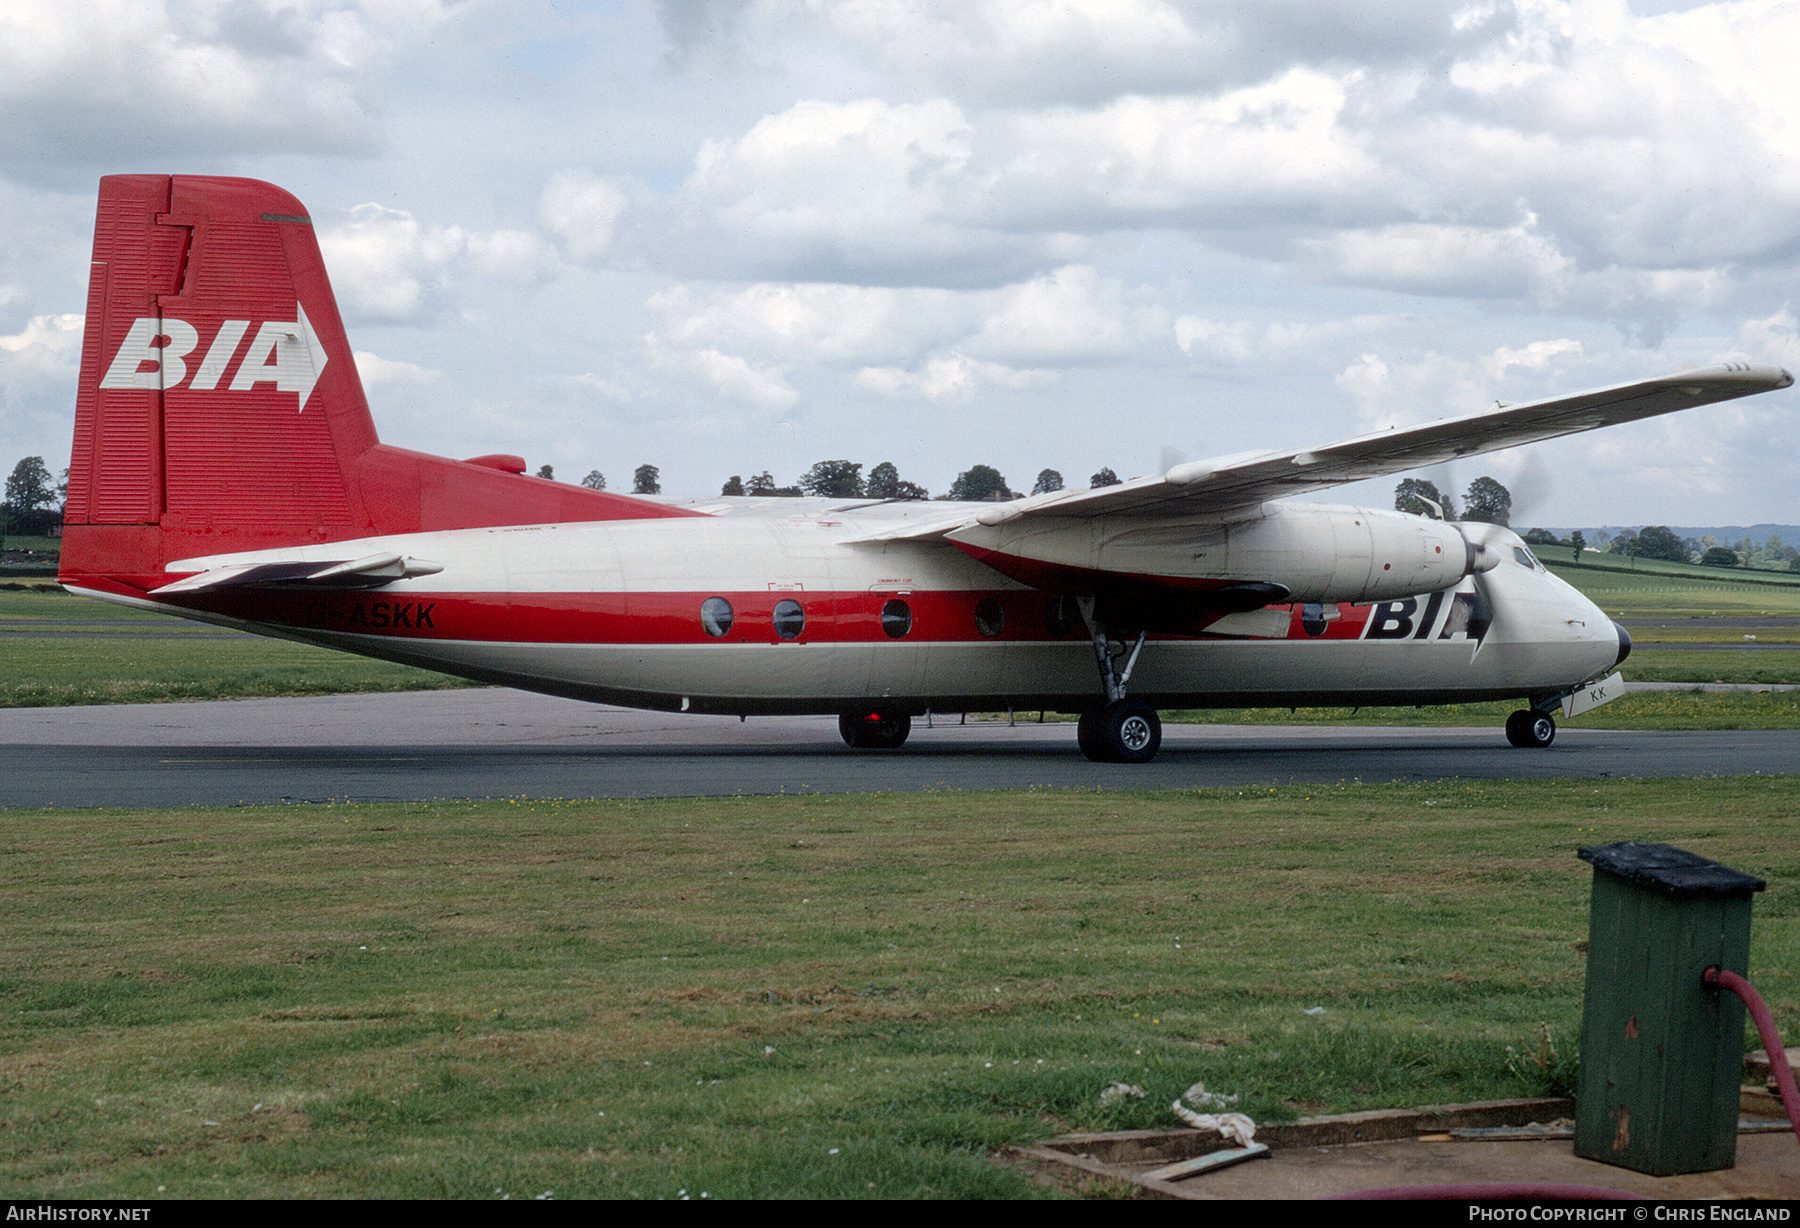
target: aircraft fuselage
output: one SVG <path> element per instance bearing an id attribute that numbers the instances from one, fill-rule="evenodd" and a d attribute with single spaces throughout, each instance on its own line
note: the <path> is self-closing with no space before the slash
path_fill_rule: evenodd
<path id="1" fill-rule="evenodd" d="M 734 714 L 831 713 L 866 707 L 901 713 L 1018 707 L 1081 711 L 1099 700 L 1090 633 L 1068 598 L 1015 583 L 942 541 L 856 543 L 884 509 L 853 510 L 796 500 L 785 515 L 751 514 L 516 526 L 388 536 L 266 553 L 286 561 L 391 553 L 441 564 L 442 571 L 363 590 L 264 585 L 142 598 L 91 590 L 95 595 L 202 620 L 550 694 L 648 708 Z M 1437 703 L 1543 695 L 1604 674 L 1620 659 L 1620 636 L 1611 620 L 1506 535 L 1493 569 L 1443 589 L 1364 602 L 1290 603 L 1210 617 L 1198 634 L 1152 634 L 1132 679 L 1132 695 L 1158 707 Z M 195 568 L 260 562 L 263 554 L 243 553 L 194 561 Z"/>

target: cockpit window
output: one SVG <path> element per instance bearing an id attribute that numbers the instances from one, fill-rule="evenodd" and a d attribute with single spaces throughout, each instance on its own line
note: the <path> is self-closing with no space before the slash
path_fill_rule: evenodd
<path id="1" fill-rule="evenodd" d="M 784 639 L 794 639 L 800 636 L 804 628 L 805 618 L 803 607 L 796 600 L 784 599 L 777 602 L 773 612 L 773 624 L 778 636 Z"/>
<path id="2" fill-rule="evenodd" d="M 701 607 L 700 618 L 706 634 L 712 637 L 724 637 L 729 631 L 733 622 L 734 614 L 732 606 L 726 599 L 719 597 L 712 597 L 705 600 Z"/>
<path id="3" fill-rule="evenodd" d="M 1529 550 L 1522 546 L 1514 546 L 1513 551 L 1515 557 L 1519 563 L 1529 569 L 1536 569 L 1542 566 L 1535 558 Z"/>

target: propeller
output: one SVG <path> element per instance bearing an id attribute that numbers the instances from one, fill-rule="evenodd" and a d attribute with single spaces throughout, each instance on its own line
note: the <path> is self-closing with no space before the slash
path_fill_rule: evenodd
<path id="1" fill-rule="evenodd" d="M 1509 489 L 1512 496 L 1511 519 L 1513 524 L 1522 528 L 1530 525 L 1532 515 L 1547 503 L 1553 491 L 1553 477 L 1544 456 L 1538 449 L 1527 450 L 1523 463 L 1515 473 Z"/>
<path id="2" fill-rule="evenodd" d="M 1478 656 L 1487 639 L 1487 634 L 1498 614 L 1493 593 L 1485 576 L 1501 562 L 1503 546 L 1499 538 L 1510 532 L 1503 527 L 1476 521 L 1463 521 L 1449 525 L 1462 537 L 1465 544 L 1468 574 L 1473 586 L 1475 605 L 1468 618 L 1467 633 L 1474 641 L 1470 662 Z"/>
<path id="3" fill-rule="evenodd" d="M 1489 585 L 1486 575 L 1500 563 L 1511 546 L 1500 539 L 1511 536 L 1508 529 L 1480 521 L 1446 520 L 1442 509 L 1433 505 L 1433 512 L 1464 540 L 1467 578 L 1471 581 L 1475 601 L 1467 616 L 1466 631 L 1473 643 L 1471 662 L 1479 655 L 1496 620 L 1504 618 L 1504 611 L 1497 606 L 1494 589 Z M 1535 450 L 1527 452 L 1507 488 L 1512 497 L 1510 520 L 1515 524 L 1523 524 L 1529 515 L 1548 500 L 1554 482 L 1544 456 Z M 1448 462 L 1421 470 L 1420 475 L 1435 484 L 1448 501 L 1466 498 L 1466 491 L 1457 486 L 1453 465 Z"/>
<path id="4" fill-rule="evenodd" d="M 1491 570 L 1502 560 L 1502 546 L 1498 538 L 1511 532 L 1503 527 L 1477 521 L 1452 522 L 1449 526 L 1461 536 L 1465 544 L 1468 575 L 1479 576 Z"/>

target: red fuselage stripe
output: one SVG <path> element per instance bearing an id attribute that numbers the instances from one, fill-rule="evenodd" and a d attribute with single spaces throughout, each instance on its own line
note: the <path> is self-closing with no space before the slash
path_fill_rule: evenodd
<path id="1" fill-rule="evenodd" d="M 825 643 L 890 642 L 881 614 L 886 602 L 904 601 L 912 614 L 908 642 L 1051 641 L 1088 638 L 1072 601 L 1043 593 L 1017 591 L 736 591 L 568 593 L 504 593 L 269 590 L 243 589 L 188 594 L 166 600 L 171 607 L 300 630 L 478 642 L 671 645 L 678 644 L 814 642 Z M 732 604 L 732 625 L 723 637 L 708 636 L 701 620 L 702 603 L 719 596 Z M 785 640 L 775 632 L 774 607 L 782 600 L 798 601 L 805 614 L 804 628 L 796 639 Z M 1345 605 L 1324 638 L 1359 638 L 1369 608 Z M 977 606 L 996 602 L 1005 614 L 998 635 L 986 636 L 978 629 Z M 1301 628 L 1301 607 L 1270 607 L 1289 615 L 1289 638 L 1314 639 Z"/>

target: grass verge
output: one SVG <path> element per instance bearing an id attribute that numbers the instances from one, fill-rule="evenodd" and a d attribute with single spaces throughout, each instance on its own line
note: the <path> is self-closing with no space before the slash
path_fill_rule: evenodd
<path id="1" fill-rule="evenodd" d="M 1506 1049 L 1534 1049 L 1543 1023 L 1566 1055 L 1578 1029 L 1589 870 L 1573 849 L 1623 838 L 1674 842 L 1770 881 L 1757 903 L 1750 974 L 1790 1032 L 1800 1023 L 1800 834 L 1795 779 L 1458 783 L 1125 793 L 1050 792 L 644 802 L 482 803 L 0 815 L 9 904 L 0 932 L 1 1187 L 7 1197 L 678 1197 L 1026 1197 L 1040 1192 L 986 1158 L 995 1145 L 1070 1129 L 1169 1125 L 1168 1102 L 1193 1081 L 1239 1095 L 1255 1117 L 1537 1093 L 1544 1079 Z M 1098 1095 L 1114 1079 L 1147 1093 L 1107 1108 Z"/>
<path id="2" fill-rule="evenodd" d="M 280 640 L 183 634 L 172 639 L 124 635 L 107 639 L 45 638 L 33 640 L 29 651 L 0 655 L 0 707 L 41 707 L 92 704 L 139 703 L 440 689 L 477 685 L 447 675 Z"/>
<path id="3" fill-rule="evenodd" d="M 8 650 L 0 654 L 0 707 L 42 707 L 93 704 L 139 703 L 440 689 L 476 685 L 447 675 L 286 641 L 231 633 L 214 626 L 108 604 L 53 590 L 0 591 L 0 639 Z"/>
<path id="4" fill-rule="evenodd" d="M 1800 693 L 1708 693 L 1697 691 L 1673 690 L 1633 693 L 1576 718 L 1568 727 L 1581 728 L 1663 731 L 1715 729 L 1789 729 L 1800 725 Z M 1409 708 L 1370 708 L 1324 707 L 1172 710 L 1161 713 L 1165 722 L 1236 725 L 1309 725 L 1452 727 L 1469 726 L 1502 727 L 1508 715 L 1522 706 L 1519 701 Z"/>

